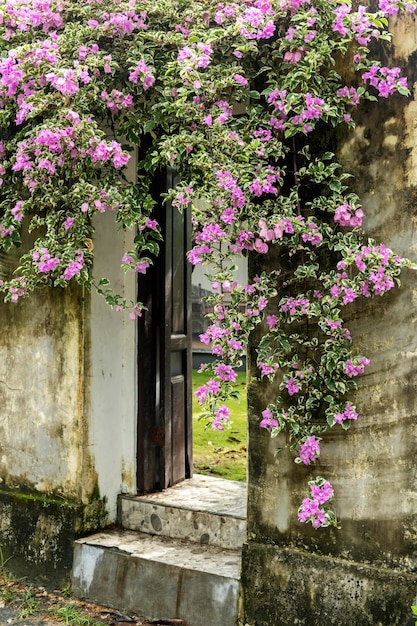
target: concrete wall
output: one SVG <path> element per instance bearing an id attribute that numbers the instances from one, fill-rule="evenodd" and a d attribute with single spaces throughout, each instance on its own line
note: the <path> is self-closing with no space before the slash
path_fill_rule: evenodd
<path id="1" fill-rule="evenodd" d="M 354 399 L 361 417 L 347 433 L 336 427 L 324 437 L 320 461 L 311 473 L 293 463 L 294 455 L 282 453 L 275 457 L 274 449 L 280 443 L 259 430 L 259 416 L 268 401 L 268 391 L 260 384 L 250 389 L 248 542 L 245 548 L 242 579 L 245 599 L 245 617 L 247 624 L 259 626 L 306 624 L 313 626 L 354 624 L 358 626 L 405 624 L 417 590 L 417 458 L 416 393 L 417 379 L 416 274 L 406 270 L 402 277 L 402 288 L 371 302 L 366 301 L 350 309 L 350 326 L 358 351 L 371 358 L 371 365 L 360 381 L 360 390 Z M 355 177 L 353 185 L 361 197 L 367 217 L 364 227 L 371 235 L 415 262 L 417 258 L 416 208 L 417 204 L 417 150 L 416 101 L 396 97 L 378 104 L 370 103 L 363 106 L 357 118 L 359 125 L 353 134 L 339 138 L 340 157 Z M 297 522 L 297 510 L 305 493 L 307 480 L 317 474 L 326 475 L 336 490 L 335 509 L 342 526 L 341 530 L 329 529 L 316 530 Z M 412 87 L 416 80 L 417 29 L 415 20 L 409 17 L 396 27 L 394 57 L 383 59 L 383 63 L 404 65 Z M 272 256 L 267 264 L 274 265 Z"/>
<path id="2" fill-rule="evenodd" d="M 94 476 L 83 474 L 82 469 L 88 462 L 86 458 L 81 459 L 88 424 L 85 419 L 83 385 L 85 353 L 84 339 L 85 333 L 85 306 L 80 290 L 71 288 L 64 292 L 46 290 L 30 299 L 15 304 L 0 305 L 1 340 L 0 345 L 0 484 L 8 489 L 18 489 L 23 486 L 41 492 L 50 493 L 58 491 L 73 499 L 82 499 L 82 491 L 91 492 Z"/>
<path id="3" fill-rule="evenodd" d="M 95 294 L 88 294 L 75 285 L 65 289 L 45 290 L 15 304 L 0 304 L 0 489 L 0 546 L 5 554 L 13 555 L 11 566 L 19 573 L 37 572 L 53 577 L 69 567 L 72 556 L 72 542 L 75 535 L 116 520 L 117 493 L 134 493 L 136 486 L 136 325 L 126 314 L 113 311 Z M 124 274 L 120 269 L 121 255 L 132 247 L 133 234 L 119 231 L 110 212 L 97 218 L 95 242 L 96 257 L 94 271 L 97 277 L 106 276 L 112 280 L 116 291 L 134 301 L 136 290 L 136 278 L 132 273 Z"/>

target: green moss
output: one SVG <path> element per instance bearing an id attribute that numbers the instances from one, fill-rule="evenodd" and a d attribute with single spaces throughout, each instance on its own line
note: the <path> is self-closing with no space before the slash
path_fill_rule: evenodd
<path id="1" fill-rule="evenodd" d="M 48 503 L 75 507 L 80 506 L 75 500 L 68 499 L 60 496 L 54 495 L 50 495 L 42 493 L 36 492 L 31 492 L 23 490 L 16 491 L 8 490 L 0 490 L 0 499 L 4 497 L 8 498 L 12 498 L 17 501 L 28 502 L 32 501 Z"/>
<path id="2" fill-rule="evenodd" d="M 30 580 L 40 580 L 44 583 L 52 585 L 67 577 L 72 565 L 73 543 L 77 536 L 103 528 L 107 522 L 106 503 L 104 498 L 85 505 L 56 495 L 33 493 L 28 490 L 10 491 L 2 489 L 0 493 L 0 518 L 1 524 L 0 545 L 6 558 L 10 556 L 10 571 L 19 576 L 26 576 Z"/>
<path id="3" fill-rule="evenodd" d="M 77 518 L 75 533 L 80 534 L 103 528 L 108 523 L 106 504 L 107 500 L 104 496 L 104 498 L 96 500 L 82 507 L 82 516 Z"/>

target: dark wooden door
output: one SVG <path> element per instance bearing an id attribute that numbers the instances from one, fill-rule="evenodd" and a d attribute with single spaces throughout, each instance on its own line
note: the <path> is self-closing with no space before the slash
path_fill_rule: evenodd
<path id="1" fill-rule="evenodd" d="M 139 320 L 138 345 L 138 416 L 137 477 L 138 491 L 145 492 L 163 489 L 190 477 L 192 473 L 191 370 L 192 365 L 191 348 L 191 268 L 185 257 L 191 241 L 191 223 L 190 208 L 181 213 L 169 204 L 158 203 L 154 214 L 161 226 L 164 240 L 159 255 L 150 271 L 139 280 L 139 300 L 145 303 L 147 310 Z M 175 172 L 169 169 L 155 179 L 155 198 L 159 197 L 162 192 L 175 185 Z"/>

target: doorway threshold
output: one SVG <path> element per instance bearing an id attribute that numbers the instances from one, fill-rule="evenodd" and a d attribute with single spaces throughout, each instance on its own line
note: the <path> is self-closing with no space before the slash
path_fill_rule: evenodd
<path id="1" fill-rule="evenodd" d="M 247 486 L 244 482 L 228 480 L 216 477 L 196 474 L 191 478 L 159 492 L 136 496 L 121 495 L 119 499 L 119 525 L 126 529 L 144 532 L 151 534 L 187 540 L 202 544 L 209 544 L 228 549 L 240 549 L 246 538 L 246 510 Z"/>

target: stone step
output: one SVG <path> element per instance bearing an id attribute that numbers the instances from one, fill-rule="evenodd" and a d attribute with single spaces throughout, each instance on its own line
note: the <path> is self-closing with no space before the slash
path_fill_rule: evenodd
<path id="1" fill-rule="evenodd" d="M 185 620 L 192 626 L 235 626 L 237 620 L 241 555 L 240 550 L 227 550 L 214 546 L 197 544 L 143 533 L 123 530 L 114 530 L 93 535 L 75 542 L 72 587 L 77 596 L 124 611 L 131 611 L 145 617 L 160 620 L 177 618 Z"/>
<path id="2" fill-rule="evenodd" d="M 164 491 L 143 496 L 119 496 L 119 524 L 124 528 L 161 536 L 188 540 L 196 543 L 213 545 L 228 549 L 240 549 L 246 538 L 246 483 L 232 481 L 210 476 L 195 475 L 190 479 L 185 481 Z"/>

